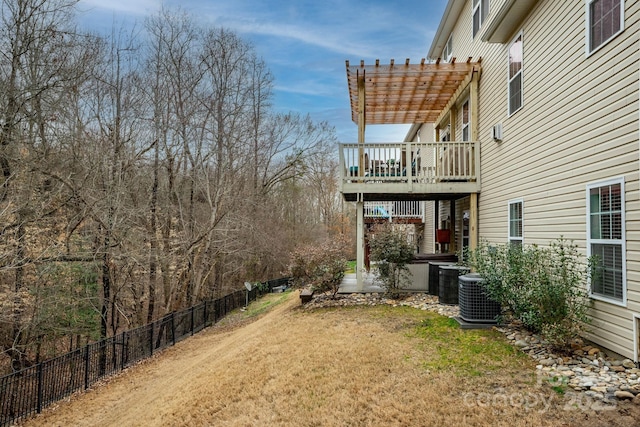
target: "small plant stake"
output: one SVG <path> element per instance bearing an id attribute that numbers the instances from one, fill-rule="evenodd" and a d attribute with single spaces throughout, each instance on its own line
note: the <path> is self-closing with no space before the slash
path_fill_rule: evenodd
<path id="1" fill-rule="evenodd" d="M 244 285 L 246 289 L 246 299 L 245 310 L 248 306 L 249 298 L 249 293 L 252 289 L 252 284 L 249 282 L 244 282 Z"/>

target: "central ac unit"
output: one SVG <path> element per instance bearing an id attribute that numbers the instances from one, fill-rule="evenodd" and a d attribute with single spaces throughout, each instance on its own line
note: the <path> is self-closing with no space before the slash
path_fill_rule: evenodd
<path id="1" fill-rule="evenodd" d="M 460 316 L 464 321 L 471 322 L 496 323 L 497 319 L 501 312 L 501 308 L 499 304 L 491 299 L 486 295 L 482 286 L 480 283 L 482 280 L 478 274 L 468 274 L 459 277 L 459 300 Z"/>

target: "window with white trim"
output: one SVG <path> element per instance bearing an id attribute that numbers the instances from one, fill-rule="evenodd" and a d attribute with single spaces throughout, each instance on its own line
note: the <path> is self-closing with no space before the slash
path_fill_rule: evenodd
<path id="1" fill-rule="evenodd" d="M 593 258 L 595 263 L 592 273 L 590 288 L 590 295 L 595 298 L 626 305 L 626 276 L 625 257 L 626 247 L 625 242 L 624 179 L 620 178 L 600 183 L 587 184 L 587 255 Z"/>
<path id="2" fill-rule="evenodd" d="M 624 30 L 624 0 L 586 0 L 587 32 L 587 53 L 593 52 Z"/>
<path id="3" fill-rule="evenodd" d="M 449 62 L 451 60 L 452 56 L 452 35 L 451 33 L 444 48 L 442 54 L 442 58 L 445 62 Z"/>
<path id="4" fill-rule="evenodd" d="M 522 198 L 517 200 L 509 201 L 508 212 L 508 230 L 509 228 L 508 236 L 509 244 L 516 246 L 522 246 L 523 242 L 523 202 Z"/>
<path id="5" fill-rule="evenodd" d="M 489 13 L 489 0 L 473 0 L 472 4 L 473 24 L 473 37 L 475 37 L 482 25 L 484 21 Z"/>
<path id="6" fill-rule="evenodd" d="M 509 48 L 509 71 L 508 94 L 509 115 L 513 114 L 521 108 L 523 104 L 523 38 L 521 32 L 512 43 Z"/>
<path id="7" fill-rule="evenodd" d="M 445 142 L 450 141 L 450 125 L 447 125 L 446 127 L 440 130 L 440 141 Z"/>
<path id="8" fill-rule="evenodd" d="M 470 125 L 469 104 L 469 100 L 466 100 L 462 106 L 462 141 L 469 141 L 470 133 Z"/>

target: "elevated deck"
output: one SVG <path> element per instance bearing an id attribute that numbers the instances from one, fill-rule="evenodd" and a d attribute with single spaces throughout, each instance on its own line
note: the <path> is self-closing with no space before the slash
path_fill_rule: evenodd
<path id="1" fill-rule="evenodd" d="M 479 168 L 480 160 L 479 143 L 466 141 L 449 141 L 445 142 L 423 142 L 348 144 L 340 144 L 340 153 L 341 191 L 346 201 L 386 201 L 411 200 L 435 200 L 456 199 L 462 195 L 480 192 L 480 177 Z"/>

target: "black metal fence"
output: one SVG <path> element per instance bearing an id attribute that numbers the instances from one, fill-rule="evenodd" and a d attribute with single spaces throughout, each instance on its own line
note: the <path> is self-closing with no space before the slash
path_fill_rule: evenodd
<path id="1" fill-rule="evenodd" d="M 181 340 L 196 333 L 217 322 L 234 309 L 244 306 L 246 301 L 254 301 L 260 296 L 282 286 L 287 286 L 289 279 L 283 278 L 266 282 L 248 292 L 240 290 L 215 300 L 206 301 L 183 311 L 171 313 L 152 323 L 85 346 L 74 351 L 0 378 L 0 426 L 8 426 L 18 419 L 36 413 L 40 413 L 43 408 L 80 390 L 89 388 L 92 384 L 154 354 L 158 351 L 175 344 Z"/>

